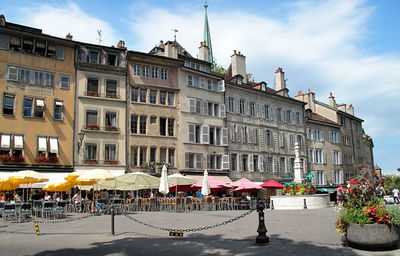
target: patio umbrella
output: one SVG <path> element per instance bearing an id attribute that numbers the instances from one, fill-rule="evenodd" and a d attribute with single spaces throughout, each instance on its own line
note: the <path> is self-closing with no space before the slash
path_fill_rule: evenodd
<path id="1" fill-rule="evenodd" d="M 196 180 L 182 175 L 177 173 L 168 176 L 168 182 L 169 184 L 173 184 L 175 185 L 175 189 L 174 190 L 176 193 L 177 195 L 178 187 L 179 185 L 180 187 L 181 191 L 187 192 L 191 191 L 190 185 L 191 185 L 197 182 Z M 171 190 L 171 187 L 170 188 Z"/>
<path id="2" fill-rule="evenodd" d="M 210 187 L 210 191 L 213 192 L 222 190 L 226 190 L 232 187 L 232 186 L 229 185 L 211 176 L 210 175 L 209 177 L 207 173 L 209 187 Z M 200 181 L 192 185 L 193 188 L 202 189 L 204 180 L 204 178 L 203 176 L 203 181 Z"/>
<path id="3" fill-rule="evenodd" d="M 273 180 L 271 180 L 269 181 L 264 183 L 260 185 L 261 187 L 268 188 L 285 188 L 283 187 L 285 186 L 280 183 Z"/>
<path id="4" fill-rule="evenodd" d="M 202 180 L 201 194 L 205 196 L 206 196 L 211 193 L 210 188 L 208 177 L 208 173 L 206 169 L 204 172 L 203 182 Z"/>
<path id="5" fill-rule="evenodd" d="M 26 170 L 24 171 L 19 171 L 14 173 L 9 176 L 8 181 L 9 182 L 17 185 L 24 184 L 30 184 L 44 182 L 50 180 L 38 172 L 30 170 Z M 28 197 L 28 193 L 27 196 Z M 27 199 L 28 202 L 28 198 Z"/>
<path id="6" fill-rule="evenodd" d="M 261 189 L 262 189 L 262 187 L 245 178 L 243 178 L 239 180 L 230 184 L 232 186 L 237 188 L 232 191 L 234 192 L 255 192 Z"/>
<path id="7" fill-rule="evenodd" d="M 81 185 L 92 185 L 100 181 L 112 180 L 115 178 L 109 171 L 102 169 L 95 169 L 91 170 L 88 170 L 86 171 L 76 179 L 76 182 Z"/>
<path id="8" fill-rule="evenodd" d="M 162 172 L 160 180 L 159 188 L 159 192 L 165 195 L 169 193 L 168 179 L 167 174 L 167 168 L 165 164 L 162 169 Z"/>
<path id="9" fill-rule="evenodd" d="M 160 183 L 160 179 L 142 172 L 135 172 L 131 173 L 127 173 L 123 175 L 116 177 L 115 180 L 118 187 L 118 183 L 129 186 L 129 190 L 137 190 L 158 186 Z"/>
<path id="10" fill-rule="evenodd" d="M 75 171 L 71 173 L 70 172 L 66 178 L 65 176 L 65 180 L 66 180 L 71 183 L 74 183 L 78 177 L 82 175 L 84 173 L 81 171 Z"/>
<path id="11" fill-rule="evenodd" d="M 175 191 L 186 192 L 195 191 L 199 189 L 195 188 L 193 188 L 192 185 L 188 184 L 190 185 L 173 185 L 169 187 L 171 193 L 172 192 L 177 192 Z"/>

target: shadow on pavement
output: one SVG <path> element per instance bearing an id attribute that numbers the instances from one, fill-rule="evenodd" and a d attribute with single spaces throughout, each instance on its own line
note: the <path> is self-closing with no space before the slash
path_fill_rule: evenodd
<path id="1" fill-rule="evenodd" d="M 107 255 L 185 255 L 235 255 L 239 254 L 248 256 L 253 255 L 328 255 L 358 255 L 348 248 L 334 248 L 327 246 L 304 243 L 300 243 L 287 239 L 282 239 L 275 235 L 270 236 L 270 243 L 266 246 L 255 246 L 255 236 L 239 240 L 222 238 L 220 235 L 212 235 L 192 234 L 182 238 L 168 237 L 164 238 L 158 237 L 145 238 L 141 237 L 137 238 L 128 238 L 118 239 L 107 242 L 98 242 L 90 244 L 90 248 L 80 249 L 73 248 L 39 252 L 36 256 L 53 255 L 94 255 L 98 256 Z M 123 235 L 129 235 L 128 232 Z"/>

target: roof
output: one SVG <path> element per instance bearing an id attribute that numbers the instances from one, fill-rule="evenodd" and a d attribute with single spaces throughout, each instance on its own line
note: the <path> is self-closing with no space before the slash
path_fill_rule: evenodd
<path id="1" fill-rule="evenodd" d="M 316 113 L 311 113 L 311 119 L 309 120 L 315 121 L 331 124 L 335 125 L 339 125 L 338 123 L 324 117 Z"/>

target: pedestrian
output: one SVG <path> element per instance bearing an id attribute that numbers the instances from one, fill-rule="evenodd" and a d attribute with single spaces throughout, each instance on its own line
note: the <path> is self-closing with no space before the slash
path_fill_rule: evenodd
<path id="1" fill-rule="evenodd" d="M 392 191 L 393 195 L 394 203 L 398 204 L 399 202 L 399 190 L 396 188 L 395 187 Z"/>

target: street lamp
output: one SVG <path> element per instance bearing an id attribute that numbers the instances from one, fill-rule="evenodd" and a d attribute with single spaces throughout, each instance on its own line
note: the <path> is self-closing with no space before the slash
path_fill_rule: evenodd
<path id="1" fill-rule="evenodd" d="M 78 145 L 78 154 L 79 154 L 81 146 L 83 145 L 83 141 L 85 136 L 85 133 L 81 130 L 78 134 L 79 138 Z"/>

